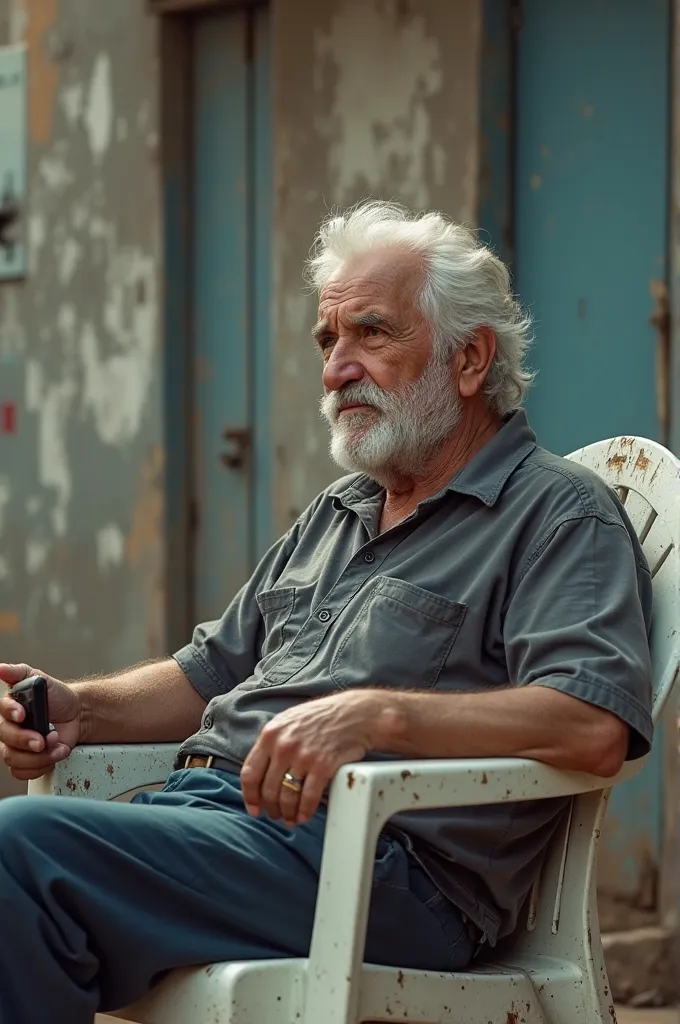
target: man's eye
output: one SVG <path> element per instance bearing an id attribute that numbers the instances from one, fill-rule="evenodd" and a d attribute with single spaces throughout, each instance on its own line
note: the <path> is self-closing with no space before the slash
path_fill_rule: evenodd
<path id="1" fill-rule="evenodd" d="M 381 328 L 377 326 L 366 326 L 366 332 L 367 336 L 372 337 L 378 337 L 383 333 Z"/>

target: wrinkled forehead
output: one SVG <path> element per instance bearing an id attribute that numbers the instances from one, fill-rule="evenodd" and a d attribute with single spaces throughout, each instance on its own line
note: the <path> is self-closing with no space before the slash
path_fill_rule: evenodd
<path id="1" fill-rule="evenodd" d="M 423 284 L 424 270 L 422 259 L 418 254 L 401 249 L 388 248 L 371 251 L 351 258 L 330 278 L 321 291 L 319 298 L 319 319 L 344 312 L 356 315 L 369 306 L 375 306 L 397 315 L 417 312 L 417 297 Z"/>

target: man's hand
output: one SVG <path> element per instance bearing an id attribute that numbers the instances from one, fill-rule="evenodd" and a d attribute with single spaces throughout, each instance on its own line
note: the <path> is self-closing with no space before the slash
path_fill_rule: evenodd
<path id="1" fill-rule="evenodd" d="M 355 690 L 309 701 L 278 714 L 264 727 L 244 763 L 241 773 L 242 790 L 247 809 L 254 816 L 264 810 L 271 819 L 282 818 L 289 827 L 307 821 L 315 814 L 325 789 L 342 764 L 362 760 L 368 751 L 375 748 L 376 728 L 381 709 L 375 692 Z M 286 772 L 303 782 L 301 793 L 294 792 L 281 784 Z"/>
<path id="2" fill-rule="evenodd" d="M 81 701 L 75 690 L 63 683 L 25 664 L 0 664 L 0 680 L 10 687 L 26 678 L 35 675 L 43 675 L 47 682 L 49 720 L 56 728 L 45 738 L 35 732 L 21 728 L 20 724 L 25 718 L 25 709 L 6 693 L 0 700 L 0 755 L 14 777 L 19 780 L 25 781 L 38 778 L 48 773 L 55 763 L 67 757 L 80 738 Z"/>

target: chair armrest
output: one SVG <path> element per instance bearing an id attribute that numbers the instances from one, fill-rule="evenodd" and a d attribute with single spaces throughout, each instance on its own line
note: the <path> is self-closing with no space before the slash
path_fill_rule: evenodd
<path id="1" fill-rule="evenodd" d="M 615 778 L 604 778 L 577 771 L 563 771 L 534 760 L 514 758 L 489 758 L 485 759 L 434 759 L 407 761 L 364 762 L 345 765 L 336 773 L 331 792 L 336 803 L 340 793 L 346 790 L 351 804 L 355 805 L 352 817 L 356 817 L 356 803 L 367 802 L 370 806 L 369 814 L 380 818 L 380 827 L 395 814 L 409 810 L 472 806 L 565 796 L 607 789 L 638 774 L 645 761 L 626 762 Z"/>
<path id="2" fill-rule="evenodd" d="M 69 757 L 55 766 L 52 772 L 42 778 L 29 783 L 29 795 L 57 795 L 109 800 L 122 795 L 134 789 L 164 783 L 174 766 L 174 761 L 178 748 L 178 744 L 140 744 L 122 745 L 113 744 L 97 746 L 77 746 Z"/>
<path id="3" fill-rule="evenodd" d="M 331 789 L 321 872 L 310 955 L 304 1024 L 338 1024 L 356 1017 L 359 986 L 351 982 L 358 977 L 363 958 L 374 857 L 378 835 L 387 820 L 401 811 L 471 806 L 573 795 L 605 789 L 638 773 L 645 761 L 627 762 L 617 777 L 605 779 L 579 772 L 565 772 L 532 760 L 508 758 L 369 762 L 344 765 L 336 774 Z"/>

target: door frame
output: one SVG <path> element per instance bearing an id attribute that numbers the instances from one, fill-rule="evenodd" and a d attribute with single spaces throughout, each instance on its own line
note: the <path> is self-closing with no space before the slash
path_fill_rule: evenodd
<path id="1" fill-rule="evenodd" d="M 165 509 L 164 538 L 165 585 L 164 590 L 164 638 L 166 651 L 184 645 L 193 626 L 194 564 L 194 542 L 199 513 L 194 494 L 193 452 L 194 448 L 194 398 L 193 191 L 192 153 L 194 126 L 193 32 L 196 16 L 232 9 L 254 9 L 266 6 L 266 0 L 146 0 L 151 10 L 158 14 L 160 65 L 159 105 L 162 213 L 162 293 L 164 484 Z M 253 396 L 253 417 L 267 435 L 271 412 L 268 407 L 270 328 L 264 312 L 253 326 L 255 349 L 262 367 Z M 271 508 L 256 508 L 253 541 L 258 558 L 271 542 Z M 268 481 L 271 475 L 271 452 L 263 450 L 263 439 L 255 439 L 257 463 Z M 264 291 L 269 289 L 269 278 L 254 280 L 255 298 L 264 311 L 270 308 Z M 268 142 L 256 134 L 251 141 L 260 158 L 257 167 L 269 158 Z M 262 240 L 262 216 L 253 222 L 252 231 Z"/>
<path id="2" fill-rule="evenodd" d="M 159 110 L 161 163 L 163 296 L 162 301 L 164 478 L 165 519 L 164 540 L 165 582 L 164 590 L 165 650 L 174 650 L 184 645 L 190 636 L 193 586 L 192 551 L 193 518 L 192 513 L 191 423 L 193 410 L 192 319 L 192 198 L 191 145 L 193 125 L 192 50 L 192 17 L 187 14 L 159 18 L 160 67 Z M 215 7 L 213 0 L 200 4 L 188 4 L 196 14 L 198 7 Z M 154 9 L 160 11 L 166 5 L 154 4 Z"/>

